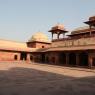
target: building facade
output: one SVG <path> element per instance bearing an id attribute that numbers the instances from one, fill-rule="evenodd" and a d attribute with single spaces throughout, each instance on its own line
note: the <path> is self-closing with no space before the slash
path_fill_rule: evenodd
<path id="1" fill-rule="evenodd" d="M 65 34 L 68 32 L 64 27 L 64 25 L 60 24 L 56 25 L 49 30 L 52 36 L 52 41 L 50 42 L 47 37 L 47 36 L 40 32 L 37 33 L 32 36 L 28 42 L 24 43 L 20 43 L 8 41 L 2 40 L 0 42 L 0 61 L 23 61 L 21 60 L 27 61 L 32 63 L 33 62 L 48 64 L 52 64 L 68 66 L 76 66 L 83 67 L 94 68 L 95 66 L 95 16 L 91 17 L 90 17 L 88 21 L 83 23 L 89 24 L 85 27 L 80 27 L 72 31 L 71 34 L 67 35 Z M 58 36 L 56 37 L 58 38 L 54 39 L 54 35 Z"/>

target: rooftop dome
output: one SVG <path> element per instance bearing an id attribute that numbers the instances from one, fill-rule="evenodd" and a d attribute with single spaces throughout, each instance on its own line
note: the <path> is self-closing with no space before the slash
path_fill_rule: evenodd
<path id="1" fill-rule="evenodd" d="M 39 32 L 35 33 L 30 39 L 29 42 L 35 42 L 33 41 L 42 42 L 50 43 L 49 39 L 48 38 L 45 34 L 41 32 Z"/>

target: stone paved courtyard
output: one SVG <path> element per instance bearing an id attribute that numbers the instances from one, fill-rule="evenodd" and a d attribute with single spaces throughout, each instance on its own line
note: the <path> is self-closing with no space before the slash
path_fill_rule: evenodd
<path id="1" fill-rule="evenodd" d="M 41 64 L 32 64 L 17 62 L 19 63 L 11 63 L 1 62 L 0 65 L 0 95 L 95 95 L 95 70 L 84 69 L 82 68 L 67 67 L 57 66 Z"/>

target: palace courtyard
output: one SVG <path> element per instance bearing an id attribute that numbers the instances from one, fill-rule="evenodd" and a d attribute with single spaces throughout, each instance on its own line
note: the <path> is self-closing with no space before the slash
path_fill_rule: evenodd
<path id="1" fill-rule="evenodd" d="M 0 95 L 95 95 L 95 70 L 82 68 L 70 67 L 58 66 L 45 64 L 31 63 L 31 64 L 23 62 L 0 62 Z"/>

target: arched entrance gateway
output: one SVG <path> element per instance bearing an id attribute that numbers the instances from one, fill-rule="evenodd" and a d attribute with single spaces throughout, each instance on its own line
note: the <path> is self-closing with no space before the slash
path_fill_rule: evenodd
<path id="1" fill-rule="evenodd" d="M 85 52 L 83 52 L 79 54 L 79 65 L 82 66 L 88 66 L 88 54 Z"/>
<path id="2" fill-rule="evenodd" d="M 69 53 L 69 65 L 76 65 L 76 54 L 74 53 Z"/>

